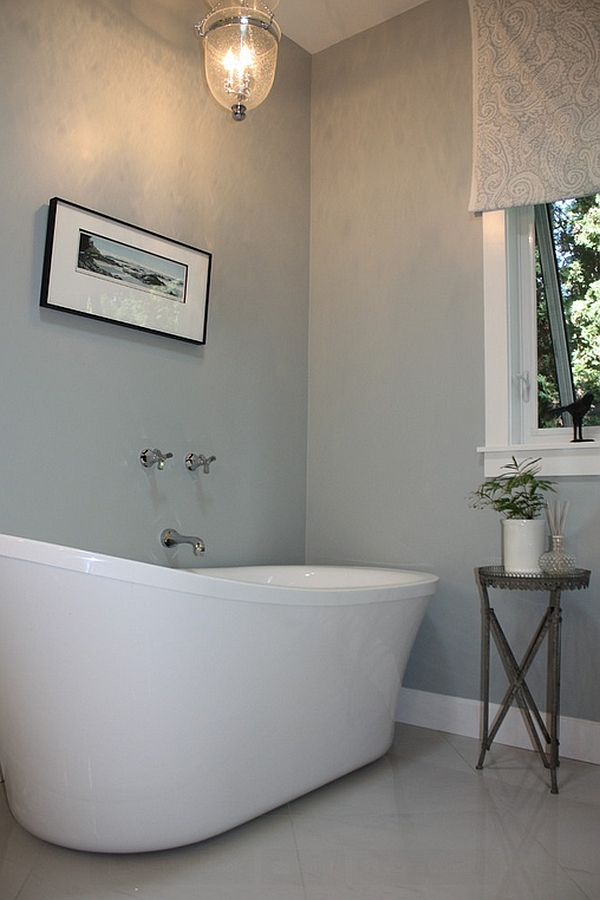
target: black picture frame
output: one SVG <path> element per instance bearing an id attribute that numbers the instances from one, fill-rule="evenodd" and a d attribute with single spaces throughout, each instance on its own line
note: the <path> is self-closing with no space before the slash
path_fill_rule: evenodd
<path id="1" fill-rule="evenodd" d="M 199 345 L 206 344 L 212 254 L 59 198 L 50 199 L 40 302 L 40 306 L 113 323 Z"/>

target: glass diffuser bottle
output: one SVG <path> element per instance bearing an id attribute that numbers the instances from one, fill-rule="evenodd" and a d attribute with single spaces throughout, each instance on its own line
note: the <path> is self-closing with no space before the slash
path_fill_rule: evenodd
<path id="1" fill-rule="evenodd" d="M 539 566 L 543 573 L 550 575 L 565 575 L 575 570 L 575 557 L 565 550 L 564 543 L 564 531 L 569 505 L 568 501 L 563 505 L 558 501 L 554 504 L 547 506 L 547 515 L 550 532 L 550 548 L 539 557 Z"/>

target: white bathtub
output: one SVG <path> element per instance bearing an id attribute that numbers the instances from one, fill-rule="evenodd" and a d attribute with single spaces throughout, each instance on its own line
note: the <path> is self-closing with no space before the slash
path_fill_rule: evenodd
<path id="1" fill-rule="evenodd" d="M 378 758 L 390 747 L 400 686 L 411 647 L 438 578 L 427 574 L 397 570 L 285 566 L 180 570 L 101 555 L 0 534 L 0 755 L 10 810 L 22 826 L 42 839 L 74 849 L 109 852 L 149 851 L 192 843 L 222 832 Z"/>

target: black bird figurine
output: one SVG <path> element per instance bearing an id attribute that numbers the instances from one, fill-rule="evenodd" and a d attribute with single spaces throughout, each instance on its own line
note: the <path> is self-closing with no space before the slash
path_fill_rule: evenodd
<path id="1" fill-rule="evenodd" d="M 590 391 L 582 397 L 570 404 L 553 409 L 552 412 L 557 416 L 563 412 L 567 412 L 571 414 L 573 422 L 573 437 L 572 442 L 592 441 L 594 439 L 584 439 L 582 435 L 582 425 L 584 417 L 594 405 L 594 396 Z"/>

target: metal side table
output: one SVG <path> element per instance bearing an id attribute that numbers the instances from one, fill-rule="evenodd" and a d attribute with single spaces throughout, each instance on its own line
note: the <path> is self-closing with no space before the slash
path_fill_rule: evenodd
<path id="1" fill-rule="evenodd" d="M 544 766 L 550 770 L 552 793 L 558 793 L 557 772 L 559 761 L 560 668 L 561 656 L 561 612 L 560 599 L 562 591 L 588 588 L 591 571 L 578 568 L 565 575 L 527 574 L 506 573 L 503 567 L 482 567 L 475 570 L 480 593 L 482 606 L 482 636 L 481 659 L 483 720 L 481 750 L 476 769 L 482 769 L 485 755 L 490 748 L 511 705 L 516 702 L 525 717 L 534 747 L 538 751 Z M 550 593 L 549 603 L 520 663 L 516 659 L 489 599 L 488 588 L 512 590 L 546 591 Z M 547 726 L 526 682 L 527 672 L 547 635 Z M 490 728 L 489 714 L 490 652 L 490 633 L 493 638 L 506 673 L 509 685 L 493 723 Z"/>

